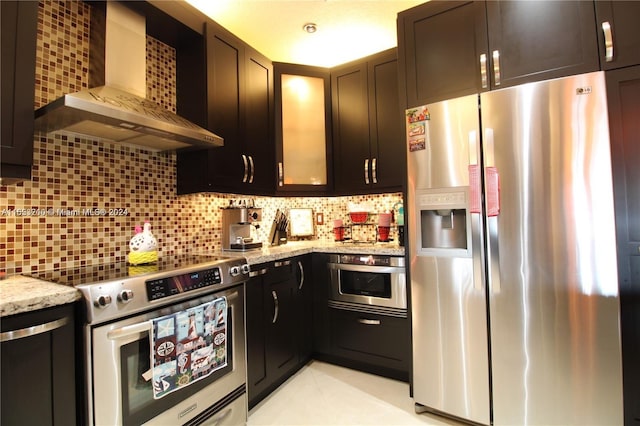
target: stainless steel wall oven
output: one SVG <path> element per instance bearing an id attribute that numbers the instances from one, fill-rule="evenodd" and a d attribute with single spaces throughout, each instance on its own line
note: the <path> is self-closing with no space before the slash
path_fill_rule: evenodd
<path id="1" fill-rule="evenodd" d="M 406 279 L 404 258 L 385 255 L 338 254 L 329 256 L 328 267 L 330 271 L 331 295 L 330 293 L 329 307 L 395 316 L 407 317 Z"/>

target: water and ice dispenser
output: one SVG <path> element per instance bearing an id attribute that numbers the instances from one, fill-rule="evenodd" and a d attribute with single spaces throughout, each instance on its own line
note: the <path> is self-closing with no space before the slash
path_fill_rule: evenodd
<path id="1" fill-rule="evenodd" d="M 417 250 L 419 255 L 438 256 L 471 256 L 470 217 L 468 207 L 469 192 L 467 187 L 457 187 L 453 188 L 419 190 L 416 194 L 417 216 L 418 222 L 416 240 L 418 244 Z"/>

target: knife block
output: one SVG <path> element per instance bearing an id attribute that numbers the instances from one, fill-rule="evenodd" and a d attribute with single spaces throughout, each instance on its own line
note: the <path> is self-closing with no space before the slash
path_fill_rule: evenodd
<path id="1" fill-rule="evenodd" d="M 269 237 L 269 241 L 271 246 L 277 246 L 282 245 L 287 243 L 287 231 L 279 229 L 278 223 L 274 219 L 270 232 Z"/>

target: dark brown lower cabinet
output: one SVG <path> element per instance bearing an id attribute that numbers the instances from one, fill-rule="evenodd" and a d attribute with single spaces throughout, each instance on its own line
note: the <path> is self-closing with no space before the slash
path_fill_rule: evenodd
<path id="1" fill-rule="evenodd" d="M 250 409 L 272 392 L 312 358 L 408 382 L 409 376 L 411 343 L 408 319 L 328 308 L 328 299 L 330 287 L 327 265 L 328 254 L 316 253 L 251 266 L 251 277 L 246 286 L 247 382 Z"/>
<path id="2" fill-rule="evenodd" d="M 407 319 L 338 309 L 330 309 L 330 327 L 331 355 L 337 363 L 353 368 L 409 382 L 410 347 L 409 325 Z"/>
<path id="3" fill-rule="evenodd" d="M 313 253 L 313 275 L 314 279 L 313 298 L 313 357 L 319 360 L 408 382 L 411 361 L 410 319 L 338 309 L 328 306 L 331 290 L 330 275 L 327 266 L 329 254 Z"/>
<path id="4" fill-rule="evenodd" d="M 20 425 L 54 425 L 64 426 L 76 424 L 76 393 L 74 311 L 74 305 L 64 305 L 39 311 L 5 317 L 1 320 L 2 340 L 0 345 L 1 385 L 0 422 L 3 426 Z M 10 333 L 25 329 L 45 331 L 20 337 Z"/>
<path id="5" fill-rule="evenodd" d="M 310 356 L 308 345 L 300 336 L 302 325 L 305 321 L 305 299 L 303 295 L 304 281 L 301 285 L 300 263 L 295 258 L 258 265 L 251 268 L 253 276 L 246 285 L 247 383 L 250 409 L 281 384 L 306 362 Z"/>
<path id="6" fill-rule="evenodd" d="M 640 425 L 640 229 L 640 69 L 639 65 L 606 72 L 613 174 L 618 264 L 618 274 L 620 297 L 623 363 L 624 412 L 624 425 Z"/>

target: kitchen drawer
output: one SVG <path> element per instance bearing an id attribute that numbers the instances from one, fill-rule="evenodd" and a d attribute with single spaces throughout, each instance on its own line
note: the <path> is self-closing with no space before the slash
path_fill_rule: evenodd
<path id="1" fill-rule="evenodd" d="M 336 309 L 330 309 L 332 355 L 347 361 L 346 365 L 374 373 L 405 380 L 407 380 L 410 361 L 410 339 L 408 319 Z"/>

